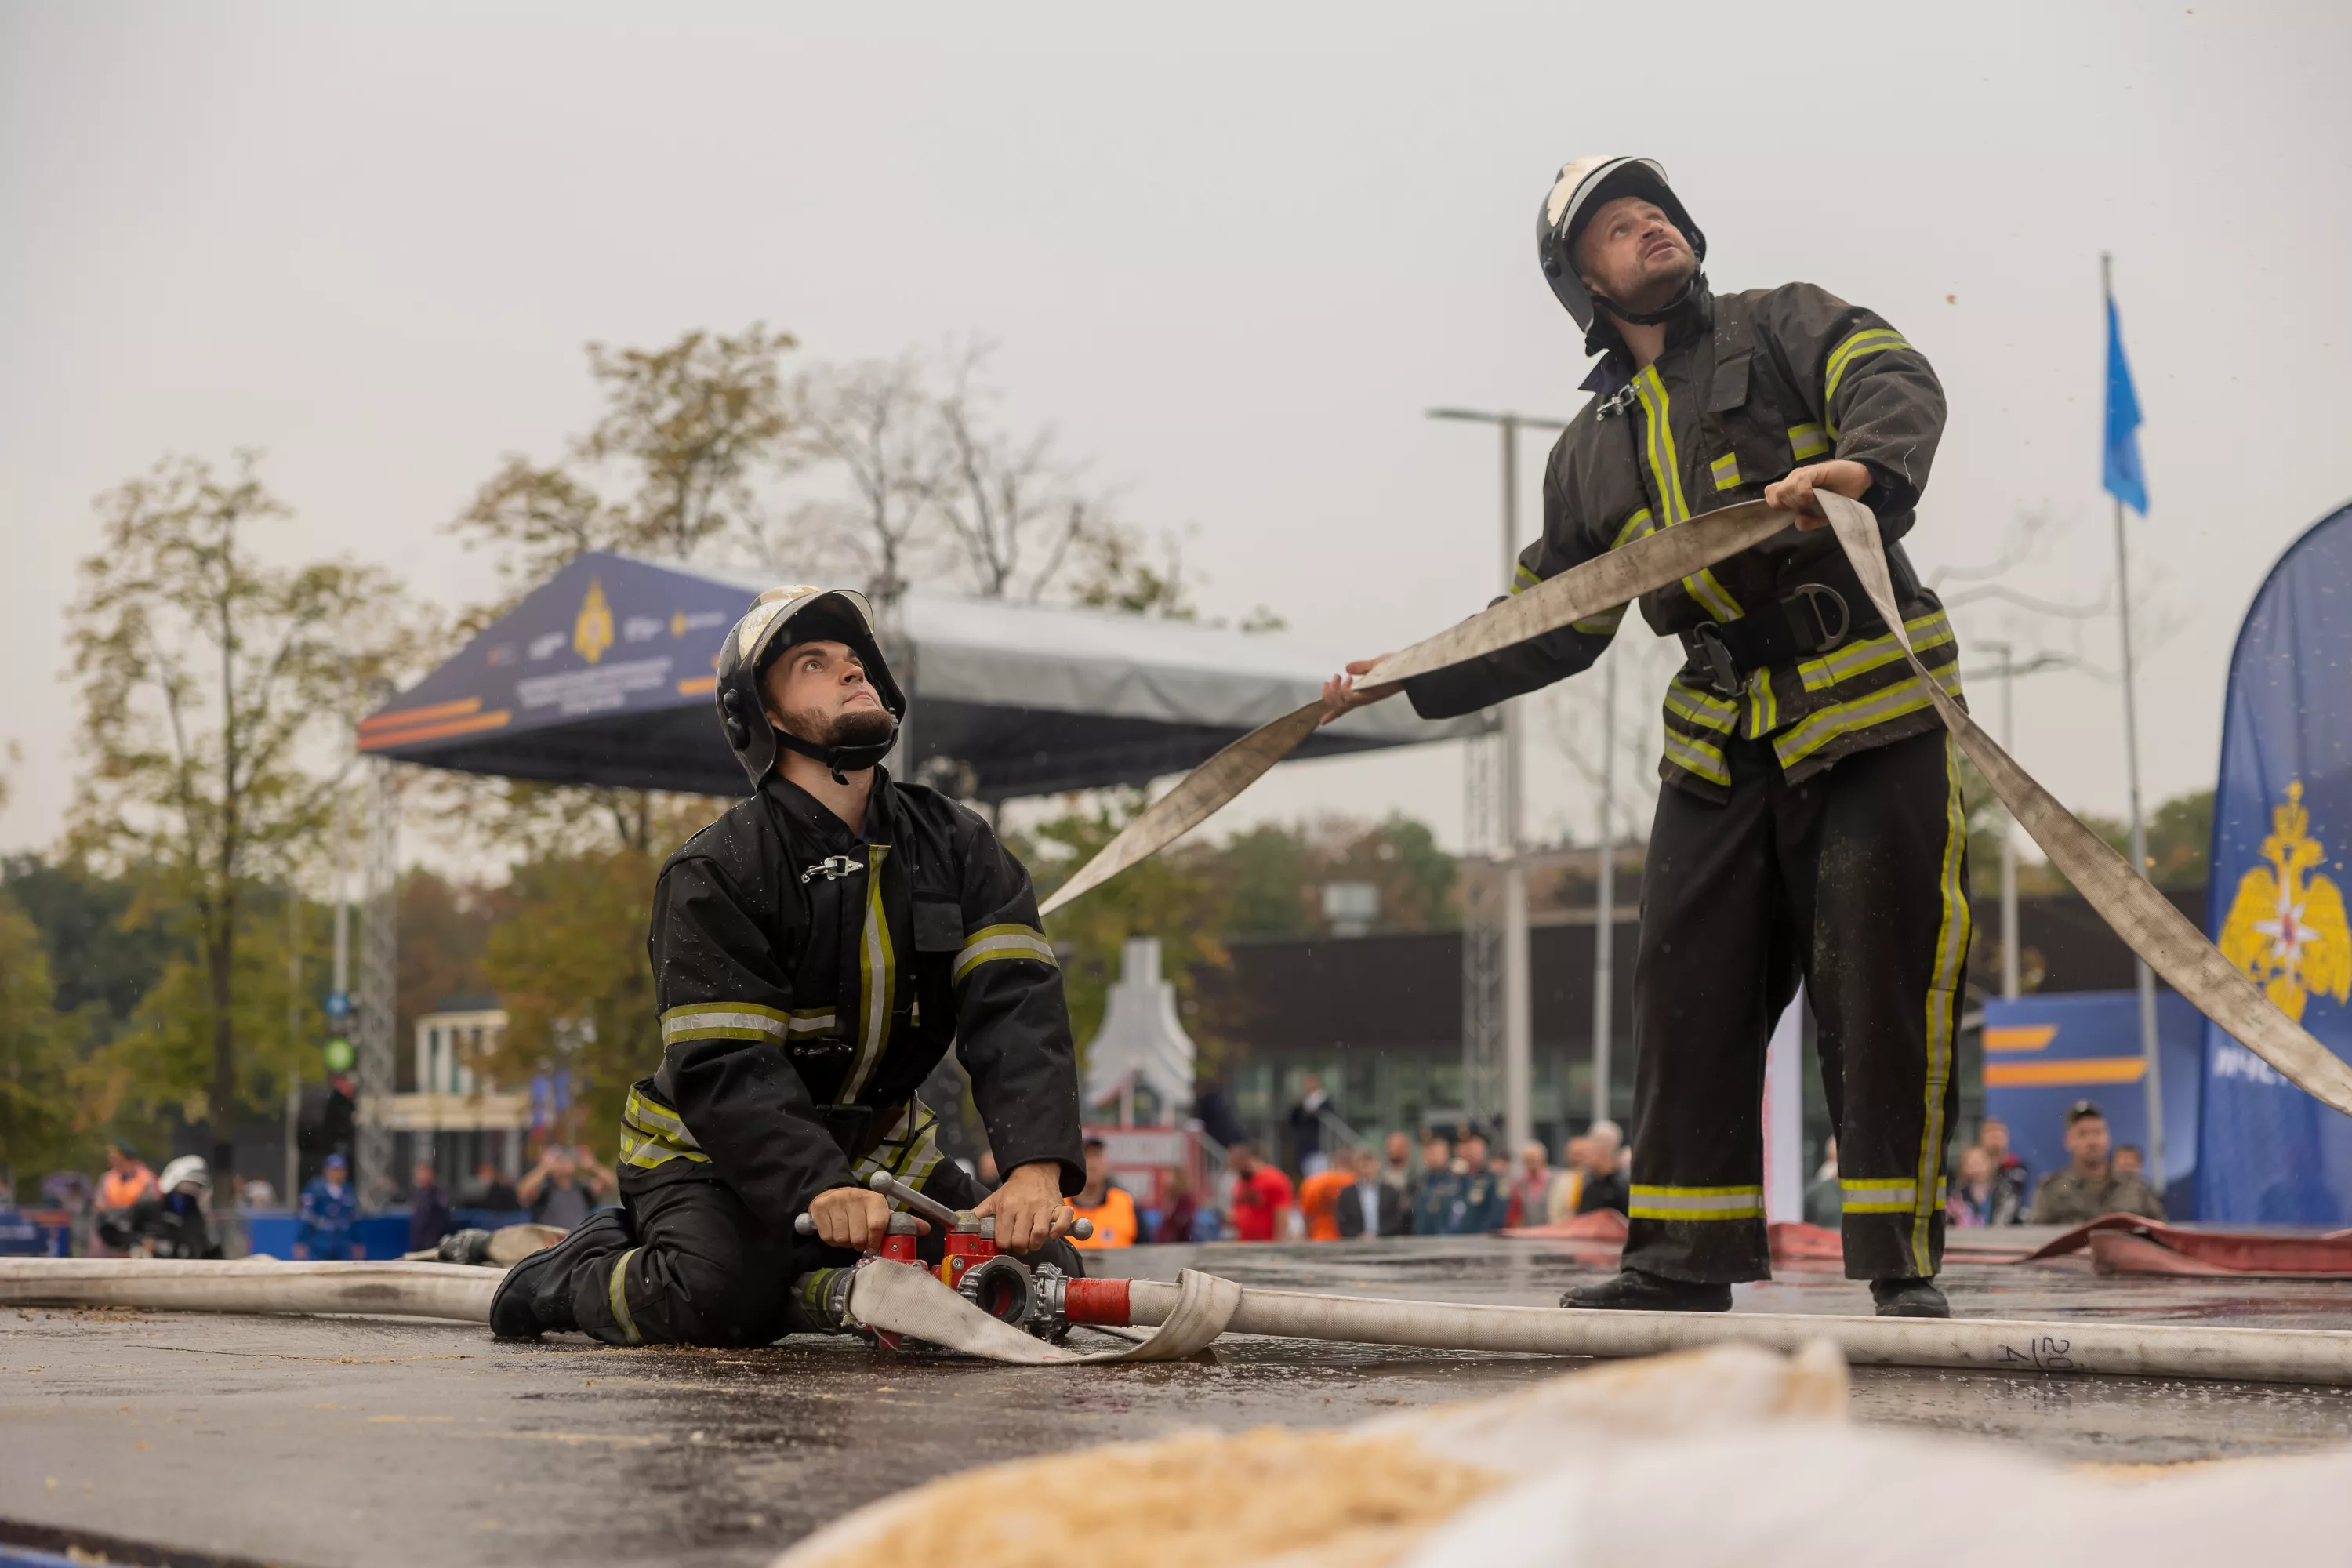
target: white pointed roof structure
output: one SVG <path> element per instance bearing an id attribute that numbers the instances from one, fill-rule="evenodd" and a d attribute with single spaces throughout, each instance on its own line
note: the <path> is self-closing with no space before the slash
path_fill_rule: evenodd
<path id="1" fill-rule="evenodd" d="M 1157 1108 L 1156 1122 L 1171 1126 L 1190 1108 L 1196 1048 L 1178 1020 L 1174 985 L 1161 978 L 1160 941 L 1153 937 L 1131 937 L 1123 944 L 1121 978 L 1109 989 L 1103 1025 L 1087 1049 L 1086 1105 L 1093 1117 L 1100 1117 L 1105 1107 L 1115 1108 L 1122 1125 L 1134 1123 L 1146 1093 Z"/>

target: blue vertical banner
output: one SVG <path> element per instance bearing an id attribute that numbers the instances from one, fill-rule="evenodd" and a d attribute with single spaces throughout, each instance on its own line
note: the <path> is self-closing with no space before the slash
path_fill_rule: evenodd
<path id="1" fill-rule="evenodd" d="M 2142 417 L 2121 337 L 2118 310 L 2111 295 L 2106 300 L 2107 330 L 2106 385 L 2103 489 L 2144 516 L 2147 513 L 2148 501 L 2137 436 Z"/>
<path id="2" fill-rule="evenodd" d="M 2259 590 L 2240 632 L 2229 675 L 2212 844 L 2208 930 L 2225 956 L 2257 984 L 2279 1007 L 2338 1055 L 2352 1061 L 2352 939 L 2347 920 L 2347 860 L 2352 860 L 2352 505 L 2317 522 L 2284 553 Z M 2200 1219 L 2339 1226 L 2352 1222 L 2352 1121 L 2318 1103 L 2209 1021 L 2205 1027 L 2197 1207 Z"/>

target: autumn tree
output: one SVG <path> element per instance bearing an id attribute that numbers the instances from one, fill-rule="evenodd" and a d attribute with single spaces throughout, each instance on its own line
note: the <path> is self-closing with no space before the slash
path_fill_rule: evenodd
<path id="1" fill-rule="evenodd" d="M 1082 1048 L 1102 1026 L 1109 987 L 1118 977 L 1123 944 L 1129 936 L 1156 936 L 1162 943 L 1163 972 L 1178 987 L 1180 1008 L 1205 1057 L 1215 1058 L 1222 1033 L 1214 1020 L 1201 1017 L 1193 976 L 1201 967 L 1223 968 L 1231 962 L 1217 934 L 1225 927 L 1223 893 L 1196 861 L 1163 855 L 1146 860 L 1049 917 L 1046 931 L 1060 957 L 1074 1036 Z M 1011 846 L 1031 870 L 1040 901 L 1102 849 L 1142 805 L 1140 791 L 1107 792 L 1089 807 L 1070 811 L 1014 837 Z"/>
<path id="2" fill-rule="evenodd" d="M 789 467 L 795 456 L 782 359 L 795 345 L 792 335 L 756 322 L 735 335 L 690 331 L 665 347 L 648 350 L 587 344 L 590 374 L 604 397 L 597 423 L 568 443 L 563 457 L 545 466 L 509 453 L 450 527 L 469 547 L 493 550 L 509 593 L 534 585 L 586 549 L 626 551 L 682 562 L 716 556 L 759 562 L 773 555 L 779 525 L 758 481 Z"/>
<path id="3" fill-rule="evenodd" d="M 234 1173 L 233 1129 L 244 1083 L 239 1047 L 255 1039 L 249 942 L 259 879 L 284 879 L 326 828 L 331 786 L 318 769 L 341 751 L 364 694 L 400 668 L 410 647 L 391 580 L 375 569 L 339 559 L 283 567 L 264 557 L 253 534 L 289 515 L 257 479 L 253 455 L 242 454 L 226 475 L 199 458 L 170 458 L 99 500 L 102 545 L 81 564 L 81 593 L 68 611 L 68 639 L 81 699 L 79 745 L 87 764 L 69 824 L 69 843 L 91 861 L 140 874 L 148 917 L 184 922 L 195 956 L 166 974 L 148 1037 L 177 1047 L 155 1053 L 154 1067 L 174 1075 L 192 1120 L 209 1123 L 217 1181 Z"/>

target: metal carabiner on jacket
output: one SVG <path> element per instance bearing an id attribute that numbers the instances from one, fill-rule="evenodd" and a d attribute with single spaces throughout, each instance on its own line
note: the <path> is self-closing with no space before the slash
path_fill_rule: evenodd
<path id="1" fill-rule="evenodd" d="M 799 884 L 804 885 L 820 875 L 830 881 L 867 869 L 863 862 L 846 855 L 835 855 L 821 860 L 804 868 L 798 876 Z"/>

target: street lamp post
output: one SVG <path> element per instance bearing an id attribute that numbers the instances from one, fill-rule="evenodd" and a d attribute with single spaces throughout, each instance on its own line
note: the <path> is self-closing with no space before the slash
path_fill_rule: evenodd
<path id="1" fill-rule="evenodd" d="M 1502 703 L 1502 748 L 1496 857 L 1502 877 L 1502 1052 L 1505 1142 L 1513 1152 L 1531 1136 L 1532 1051 L 1526 868 L 1524 858 L 1524 717 L 1517 702 Z M 1522 427 L 1551 431 L 1565 429 L 1565 422 L 1515 414 L 1442 408 L 1429 410 L 1432 418 L 1488 424 L 1499 429 L 1501 470 L 1501 575 L 1504 593 L 1512 591 L 1518 544 L 1517 501 L 1517 436 Z M 1482 1042 L 1465 1039 L 1465 1070 Z M 1492 1109 L 1475 1105 L 1474 1115 Z M 1465 1080 L 1476 1078 L 1475 1071 L 1465 1071 Z"/>

